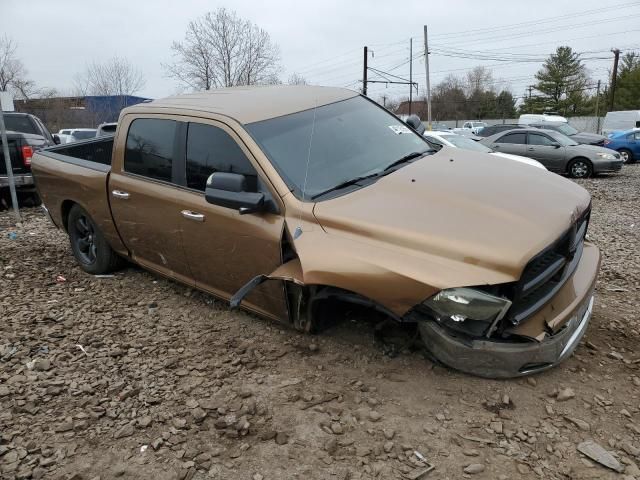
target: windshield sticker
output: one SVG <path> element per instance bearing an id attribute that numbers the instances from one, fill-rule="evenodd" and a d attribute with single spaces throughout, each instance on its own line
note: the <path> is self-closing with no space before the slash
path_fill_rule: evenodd
<path id="1" fill-rule="evenodd" d="M 395 133 L 399 135 L 405 133 L 411 133 L 411 130 L 407 127 L 403 125 L 390 125 L 389 128 Z"/>

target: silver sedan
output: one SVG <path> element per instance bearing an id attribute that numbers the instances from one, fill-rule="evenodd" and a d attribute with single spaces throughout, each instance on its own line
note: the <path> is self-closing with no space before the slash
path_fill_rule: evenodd
<path id="1" fill-rule="evenodd" d="M 598 146 L 578 144 L 570 138 L 556 131 L 533 128 L 531 129 L 517 129 L 504 131 L 480 140 L 483 144 L 495 151 L 524 156 L 537 160 L 549 170 L 561 174 L 566 174 L 574 178 L 585 178 L 594 174 L 620 171 L 624 162 L 617 152 Z"/>

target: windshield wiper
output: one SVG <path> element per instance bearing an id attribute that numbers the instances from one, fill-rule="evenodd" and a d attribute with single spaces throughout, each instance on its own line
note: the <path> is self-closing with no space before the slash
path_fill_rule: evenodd
<path id="1" fill-rule="evenodd" d="M 432 150 L 427 150 L 420 152 L 412 152 L 404 156 L 385 167 L 383 171 L 386 172 L 397 166 L 423 156 L 430 152 Z"/>
<path id="2" fill-rule="evenodd" d="M 333 187 L 322 192 L 316 194 L 310 197 L 311 199 L 315 199 L 328 193 L 342 189 L 352 185 L 354 185 L 361 181 L 377 177 L 381 174 L 378 173 L 374 173 L 372 174 L 366 175 L 347 180 L 338 184 Z"/>

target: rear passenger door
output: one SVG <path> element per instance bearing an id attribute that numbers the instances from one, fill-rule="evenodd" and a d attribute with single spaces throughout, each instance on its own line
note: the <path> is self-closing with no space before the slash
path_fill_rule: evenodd
<path id="1" fill-rule="evenodd" d="M 180 281 L 193 284 L 181 240 L 181 205 L 175 202 L 180 188 L 177 184 L 180 161 L 184 148 L 180 139 L 186 124 L 166 116 L 152 116 L 148 118 L 123 119 L 122 131 L 127 132 L 124 152 L 117 152 L 123 147 L 120 143 L 116 148 L 116 155 L 122 164 L 113 166 L 109 181 L 109 198 L 114 220 L 121 238 L 136 262 L 143 266 Z"/>
<path id="2" fill-rule="evenodd" d="M 526 133 L 522 132 L 512 132 L 503 135 L 497 139 L 495 141 L 491 146 L 496 152 L 500 152 L 525 156 L 526 140 Z"/>
<path id="3" fill-rule="evenodd" d="M 234 131 L 225 124 L 211 120 L 188 122 L 184 176 L 184 191 L 179 198 L 182 215 L 180 222 L 184 250 L 197 287 L 228 299 L 255 276 L 272 272 L 282 263 L 281 241 L 284 225 L 284 218 L 278 211 L 275 196 L 256 167 L 257 163 L 246 146 Z M 207 178 L 214 172 L 244 174 L 250 191 L 264 192 L 267 202 L 271 207 L 270 211 L 241 215 L 238 210 L 208 203 L 204 195 Z M 287 317 L 284 289 L 281 282 L 269 281 L 254 289 L 242 304 L 269 316 L 282 319 Z"/>

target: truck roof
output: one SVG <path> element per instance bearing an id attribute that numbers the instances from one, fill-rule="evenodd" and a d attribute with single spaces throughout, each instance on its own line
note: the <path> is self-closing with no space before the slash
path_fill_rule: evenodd
<path id="1" fill-rule="evenodd" d="M 154 110 L 179 109 L 215 113 L 230 117 L 243 124 L 251 123 L 294 113 L 358 96 L 357 92 L 342 88 L 329 87 L 277 85 L 273 86 L 251 86 L 224 88 L 183 95 L 174 96 L 134 105 L 123 110 L 123 114 L 147 112 Z"/>

